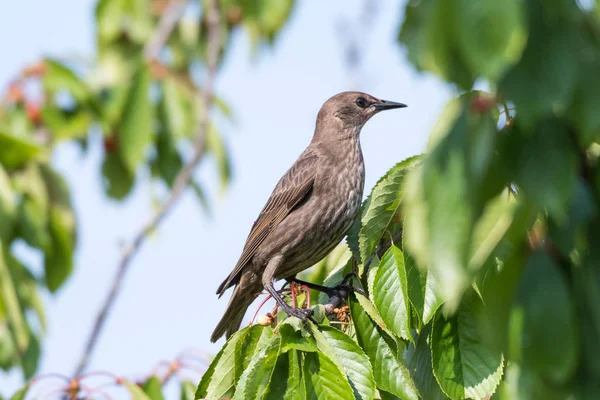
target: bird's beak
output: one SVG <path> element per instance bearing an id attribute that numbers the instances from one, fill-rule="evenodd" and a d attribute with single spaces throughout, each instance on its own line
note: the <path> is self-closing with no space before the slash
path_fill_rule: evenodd
<path id="1" fill-rule="evenodd" d="M 374 108 L 378 111 L 394 109 L 407 107 L 407 105 L 406 104 L 389 101 L 383 100 L 381 100 L 377 103 L 373 104 Z"/>

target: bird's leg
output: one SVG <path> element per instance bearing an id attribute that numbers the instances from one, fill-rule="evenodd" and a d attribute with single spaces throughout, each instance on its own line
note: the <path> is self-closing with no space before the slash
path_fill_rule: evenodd
<path id="1" fill-rule="evenodd" d="M 308 319 L 316 323 L 312 318 L 313 312 L 311 309 L 297 308 L 292 307 L 287 304 L 280 295 L 274 287 L 273 282 L 264 286 L 267 291 L 288 316 L 293 316 L 305 321 Z"/>
<path id="2" fill-rule="evenodd" d="M 306 286 L 311 289 L 321 292 L 325 293 L 331 297 L 335 295 L 340 295 L 342 291 L 346 293 L 354 291 L 366 297 L 367 297 L 366 293 L 360 288 L 356 288 L 349 284 L 352 278 L 356 276 L 354 273 L 348 273 L 343 279 L 341 283 L 333 287 L 330 287 L 308 282 L 295 278 L 297 277 L 287 278 L 287 282 L 293 282 L 297 284 Z M 343 298 L 346 296 L 339 296 Z"/>

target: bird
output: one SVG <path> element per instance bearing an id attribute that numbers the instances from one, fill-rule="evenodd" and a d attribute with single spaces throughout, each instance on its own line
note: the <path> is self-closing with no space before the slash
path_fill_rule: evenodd
<path id="1" fill-rule="evenodd" d="M 213 343 L 224 335 L 228 338 L 238 330 L 247 309 L 263 289 L 272 297 L 288 316 L 296 316 L 304 321 L 311 316 L 312 310 L 290 307 L 276 291 L 274 283 L 280 279 L 294 280 L 297 273 L 307 269 L 322 259 L 338 245 L 350 229 L 359 213 L 364 188 L 365 170 L 359 135 L 362 128 L 369 119 L 381 111 L 407 107 L 402 103 L 383 100 L 362 92 L 350 91 L 337 94 L 325 101 L 317 115 L 315 130 L 311 141 L 295 162 L 280 179 L 252 227 L 248 236 L 241 255 L 233 270 L 217 289 L 219 299 L 231 286 L 235 287 L 224 314 L 210 338 Z"/>

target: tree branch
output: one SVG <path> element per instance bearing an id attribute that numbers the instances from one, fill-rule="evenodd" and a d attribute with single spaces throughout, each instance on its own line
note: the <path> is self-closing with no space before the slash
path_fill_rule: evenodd
<path id="1" fill-rule="evenodd" d="M 151 61 L 158 58 L 160 51 L 168 39 L 176 24 L 182 17 L 188 0 L 171 0 L 162 14 L 157 27 L 144 47 L 143 54 L 146 60 Z"/>
<path id="2" fill-rule="evenodd" d="M 157 228 L 167 214 L 171 211 L 182 195 L 192 177 L 193 172 L 204 154 L 206 136 L 209 125 L 209 111 L 213 95 L 213 87 L 218 65 L 218 57 L 222 41 L 220 23 L 220 14 L 218 6 L 218 0 L 209 0 L 206 12 L 206 17 L 208 29 L 207 58 L 207 77 L 203 90 L 202 100 L 204 112 L 199 117 L 193 155 L 177 175 L 169 197 L 165 203 L 160 207 L 134 238 L 123 254 L 109 291 L 101 309 L 98 314 L 79 363 L 73 376 L 78 376 L 85 370 L 97 343 L 100 333 L 113 306 L 131 262 L 145 241 L 149 234 Z M 157 54 L 166 41 L 177 20 L 181 15 L 186 1 L 173 0 L 158 25 L 157 32 L 153 35 L 145 49 L 145 55 L 151 57 Z"/>

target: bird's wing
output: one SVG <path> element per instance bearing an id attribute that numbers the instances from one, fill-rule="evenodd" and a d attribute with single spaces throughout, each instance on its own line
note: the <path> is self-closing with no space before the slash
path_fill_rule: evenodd
<path id="1" fill-rule="evenodd" d="M 249 262 L 259 246 L 269 234 L 291 211 L 309 195 L 314 184 L 316 170 L 313 166 L 318 156 L 313 153 L 302 155 L 280 180 L 254 224 L 248 237 L 242 254 L 233 271 L 217 290 L 217 294 L 221 295 L 236 282 L 243 267 Z"/>

